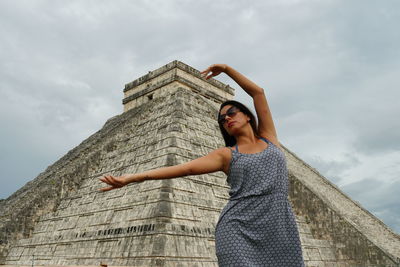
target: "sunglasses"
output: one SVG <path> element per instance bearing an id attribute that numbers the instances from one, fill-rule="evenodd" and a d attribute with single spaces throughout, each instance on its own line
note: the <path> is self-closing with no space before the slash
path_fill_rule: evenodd
<path id="1" fill-rule="evenodd" d="M 218 117 L 218 123 L 223 124 L 226 122 L 226 116 L 230 116 L 228 117 L 233 118 L 239 111 L 240 113 L 240 110 L 234 106 L 233 106 L 227 110 L 226 114 L 220 114 Z"/>

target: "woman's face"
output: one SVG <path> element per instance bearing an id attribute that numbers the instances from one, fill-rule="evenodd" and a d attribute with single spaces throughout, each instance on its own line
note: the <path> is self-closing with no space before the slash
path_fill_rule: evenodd
<path id="1" fill-rule="evenodd" d="M 243 113 L 240 109 L 232 105 L 225 105 L 221 110 L 219 114 L 219 118 L 218 120 L 219 122 L 230 135 L 234 135 L 235 133 L 236 132 L 244 126 L 247 125 L 250 119 L 247 115 Z"/>

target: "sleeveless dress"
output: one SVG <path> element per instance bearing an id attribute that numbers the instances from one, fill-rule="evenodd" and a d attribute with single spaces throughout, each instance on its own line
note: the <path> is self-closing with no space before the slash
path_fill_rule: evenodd
<path id="1" fill-rule="evenodd" d="M 229 192 L 230 197 L 229 201 L 220 214 L 215 233 L 216 243 L 216 253 L 220 267 L 230 266 L 245 267 L 268 266 L 300 267 L 304 266 L 300 239 L 294 215 L 288 199 L 288 173 L 284 153 L 268 139 L 260 138 L 268 144 L 267 148 L 261 152 L 252 154 L 243 154 L 238 151 L 238 146 L 233 150 L 227 180 L 231 188 Z"/>

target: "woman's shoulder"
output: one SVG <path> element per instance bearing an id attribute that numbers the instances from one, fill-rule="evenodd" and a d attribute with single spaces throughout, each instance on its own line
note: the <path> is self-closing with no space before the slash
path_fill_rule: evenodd
<path id="1" fill-rule="evenodd" d="M 220 155 L 223 159 L 225 164 L 229 163 L 231 161 L 234 149 L 235 148 L 227 147 L 221 147 L 215 150 L 214 149 L 214 153 L 216 153 Z"/>
<path id="2" fill-rule="evenodd" d="M 222 157 L 223 165 L 223 171 L 226 175 L 228 173 L 229 165 L 231 164 L 229 164 L 232 158 L 232 151 L 230 147 L 221 147 L 211 152 L 214 153 L 218 154 L 221 159 Z"/>
<path id="3" fill-rule="evenodd" d="M 221 147 L 217 149 L 213 152 L 215 152 L 225 157 L 228 156 L 229 158 L 231 154 L 234 149 L 235 148 L 229 147 Z"/>

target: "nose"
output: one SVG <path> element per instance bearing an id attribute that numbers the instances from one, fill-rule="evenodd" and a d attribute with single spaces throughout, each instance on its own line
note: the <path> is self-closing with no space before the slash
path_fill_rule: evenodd
<path id="1" fill-rule="evenodd" d="M 232 121 L 230 120 L 234 120 L 229 116 L 226 116 L 225 119 L 225 124 L 227 125 Z"/>

